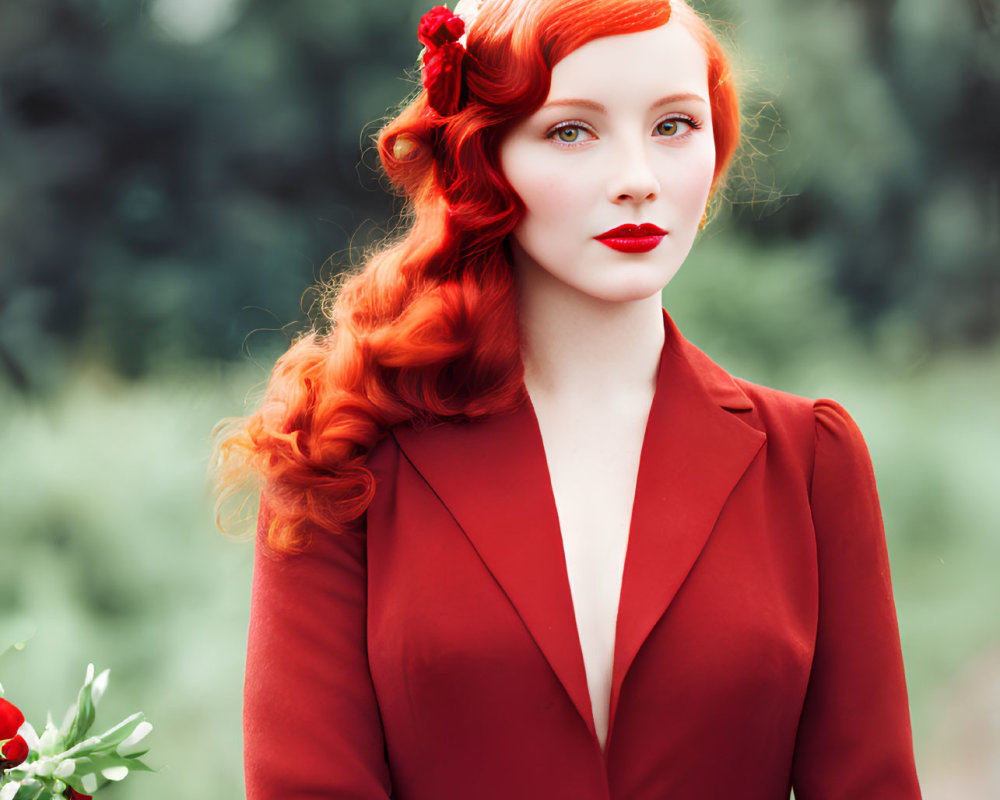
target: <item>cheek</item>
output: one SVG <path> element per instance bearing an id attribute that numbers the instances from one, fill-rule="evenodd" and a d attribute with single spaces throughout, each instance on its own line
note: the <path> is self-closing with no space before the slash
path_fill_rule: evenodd
<path id="1" fill-rule="evenodd" d="M 671 171 L 671 176 L 662 188 L 673 197 L 677 208 L 687 216 L 700 220 L 708 200 L 715 169 L 715 158 L 714 147 L 688 152 L 686 158 Z"/>
<path id="2" fill-rule="evenodd" d="M 587 176 L 577 163 L 570 170 L 568 161 L 537 147 L 513 147 L 501 155 L 501 167 L 508 181 L 525 205 L 527 218 L 544 219 L 557 222 L 565 219 L 567 214 L 580 205 L 588 184 Z"/>
<path id="3" fill-rule="evenodd" d="M 573 207 L 574 198 L 579 197 L 579 192 L 574 191 L 574 185 L 564 173 L 547 168 L 543 161 L 535 171 L 524 170 L 512 184 L 526 206 L 526 216 L 550 220 L 559 220 Z"/>

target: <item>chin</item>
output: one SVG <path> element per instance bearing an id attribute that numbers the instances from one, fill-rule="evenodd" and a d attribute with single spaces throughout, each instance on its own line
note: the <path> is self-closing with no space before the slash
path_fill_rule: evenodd
<path id="1" fill-rule="evenodd" d="M 649 274 L 636 276 L 630 280 L 622 280 L 614 282 L 614 284 L 602 287 L 602 291 L 593 293 L 610 302 L 631 302 L 643 300 L 655 295 L 659 296 L 677 272 L 673 271 L 668 274 L 650 275 Z"/>
<path id="2" fill-rule="evenodd" d="M 604 287 L 601 291 L 586 292 L 593 298 L 611 303 L 622 303 L 642 301 L 654 296 L 659 296 L 667 284 L 658 282 L 654 284 L 637 282 L 633 284 L 610 287 Z"/>

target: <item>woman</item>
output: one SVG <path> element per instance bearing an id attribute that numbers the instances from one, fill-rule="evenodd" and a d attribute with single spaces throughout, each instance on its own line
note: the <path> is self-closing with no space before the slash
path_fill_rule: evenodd
<path id="1" fill-rule="evenodd" d="M 719 45 L 698 16 L 678 0 L 485 0 L 480 8 L 435 9 L 422 20 L 424 90 L 379 135 L 385 171 L 411 204 L 412 227 L 344 286 L 332 308 L 333 332 L 299 340 L 277 364 L 262 408 L 224 443 L 224 452 L 247 459 L 263 479 L 245 694 L 247 788 L 249 798 L 629 798 L 787 798 L 793 785 L 798 799 L 917 798 L 905 685 L 879 509 L 865 443 L 848 415 L 832 401 L 809 401 L 732 378 L 681 337 L 660 306 L 660 292 L 685 259 L 738 141 L 738 107 L 731 74 Z"/>

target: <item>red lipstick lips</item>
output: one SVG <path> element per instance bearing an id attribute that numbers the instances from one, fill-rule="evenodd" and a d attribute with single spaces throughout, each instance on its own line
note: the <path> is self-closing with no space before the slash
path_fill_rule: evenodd
<path id="1" fill-rule="evenodd" d="M 628 224 L 617 227 L 595 237 L 600 242 L 617 251 L 627 253 L 646 253 L 657 247 L 667 232 L 649 222 L 640 225 Z"/>

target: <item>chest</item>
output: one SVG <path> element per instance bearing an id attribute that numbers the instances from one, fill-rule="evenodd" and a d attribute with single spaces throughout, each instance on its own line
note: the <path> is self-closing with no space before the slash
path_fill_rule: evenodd
<path id="1" fill-rule="evenodd" d="M 772 746 L 777 727 L 793 738 L 812 655 L 808 646 L 815 631 L 816 561 L 805 498 L 790 490 L 781 503 L 767 502 L 781 478 L 759 457 L 751 470 L 733 469 L 718 493 L 684 478 L 705 473 L 696 459 L 713 447 L 671 448 L 672 438 L 657 436 L 651 421 L 630 531 L 619 530 L 617 542 L 629 546 L 624 578 L 614 577 L 621 594 L 601 607 L 593 590 L 583 593 L 595 602 L 590 612 L 570 597 L 585 572 L 572 567 L 573 532 L 562 535 L 553 498 L 576 460 L 549 441 L 542 449 L 537 428 L 519 437 L 509 427 L 473 442 L 431 439 L 448 431 L 430 431 L 418 438 L 425 451 L 386 449 L 376 467 L 379 490 L 368 516 L 367 639 L 370 666 L 395 774 L 404 773 L 404 753 L 424 767 L 440 752 L 454 760 L 440 772 L 453 780 L 455 763 L 475 765 L 495 782 L 526 773 L 509 766 L 496 773 L 496 741 L 515 743 L 518 753 L 537 760 L 538 775 L 548 777 L 559 754 L 575 747 L 574 769 L 588 752 L 603 769 L 598 745 L 634 764 L 637 741 L 669 754 L 670 763 L 686 763 L 667 734 L 677 732 L 677 747 L 696 739 L 682 718 L 727 731 L 753 732 L 765 718 L 771 737 L 750 737 L 748 744 Z M 610 687 L 600 683 L 600 664 L 614 666 Z"/>
<path id="2" fill-rule="evenodd" d="M 683 385 L 684 373 L 656 391 L 644 433 L 633 417 L 631 442 L 642 451 L 628 533 L 619 527 L 618 546 L 628 545 L 615 623 L 607 616 L 603 664 L 613 662 L 609 701 L 592 691 L 582 652 L 594 653 L 569 581 L 584 573 L 567 569 L 567 548 L 584 538 L 574 536 L 560 487 L 587 451 L 613 478 L 609 442 L 628 440 L 624 431 L 536 401 L 516 413 L 468 423 L 399 429 L 367 462 L 376 480 L 375 498 L 367 513 L 366 638 L 371 674 L 396 775 L 401 769 L 399 753 L 413 753 L 413 764 L 425 765 L 437 752 L 499 780 L 512 773 L 507 759 L 498 774 L 495 741 L 515 743 L 519 752 L 537 760 L 539 775 L 551 776 L 551 748 L 565 750 L 573 741 L 604 764 L 598 744 L 605 745 L 607 758 L 633 758 L 638 741 L 662 749 L 672 763 L 689 763 L 662 737 L 674 730 L 683 742 L 702 741 L 683 725 L 663 725 L 682 716 L 727 731 L 753 732 L 786 707 L 788 734 L 793 737 L 801 707 L 794 697 L 807 680 L 816 625 L 817 559 L 801 450 L 750 425 L 737 413 L 705 403 Z M 600 735 L 593 708 L 608 709 L 608 734 Z M 571 430 L 575 445 L 564 449 L 556 443 Z M 750 743 L 774 741 L 752 734 Z"/>
<path id="3" fill-rule="evenodd" d="M 554 503 L 556 508 L 577 629 L 598 737 L 603 742 L 606 733 L 618 611 L 638 469 L 650 403 L 641 400 L 611 409 L 594 404 L 569 407 L 555 403 L 536 402 L 535 409 L 544 449 Z"/>

